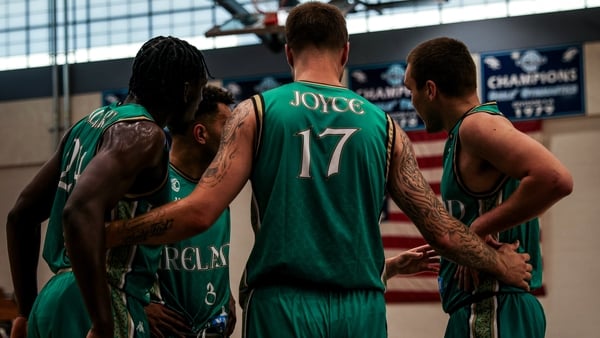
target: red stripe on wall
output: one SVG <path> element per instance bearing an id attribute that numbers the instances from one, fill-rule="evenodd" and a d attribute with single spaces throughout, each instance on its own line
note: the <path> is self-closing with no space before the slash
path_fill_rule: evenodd
<path id="1" fill-rule="evenodd" d="M 385 248 L 400 248 L 402 249 L 411 248 L 427 244 L 424 238 L 420 237 L 395 236 L 388 236 L 390 235 L 382 237 L 383 244 Z"/>
<path id="2" fill-rule="evenodd" d="M 442 156 L 438 155 L 436 156 L 422 157 L 418 157 L 417 160 L 418 164 L 421 169 L 438 168 L 444 167 L 443 166 L 443 160 Z"/>

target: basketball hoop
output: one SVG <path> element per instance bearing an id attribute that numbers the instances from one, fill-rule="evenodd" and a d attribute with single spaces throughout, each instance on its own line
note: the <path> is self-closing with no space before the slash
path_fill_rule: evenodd
<path id="1" fill-rule="evenodd" d="M 279 13 L 283 11 L 284 12 L 286 11 L 285 8 L 288 4 L 289 0 L 251 0 L 256 12 L 263 15 L 263 26 L 276 26 L 281 24 L 279 21 Z"/>
<path id="2" fill-rule="evenodd" d="M 283 35 L 285 30 L 284 25 L 290 8 L 298 5 L 298 0 L 252 0 L 251 4 L 254 10 L 243 8 L 243 11 L 238 9 L 227 9 L 233 16 L 221 24 L 213 27 L 204 33 L 206 37 L 212 37 L 243 34 L 257 34 L 261 40 L 271 40 L 283 43 L 284 39 Z M 275 43 L 276 47 L 282 43 Z M 271 48 L 278 50 L 281 48 Z"/>
<path id="3" fill-rule="evenodd" d="M 278 25 L 278 12 L 265 12 L 264 15 L 263 24 L 266 26 L 273 26 Z"/>

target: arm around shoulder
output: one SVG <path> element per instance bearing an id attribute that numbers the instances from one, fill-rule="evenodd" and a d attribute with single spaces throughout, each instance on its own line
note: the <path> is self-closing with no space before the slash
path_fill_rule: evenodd
<path id="1" fill-rule="evenodd" d="M 214 159 L 193 191 L 185 198 L 163 205 L 133 219 L 113 222 L 108 225 L 106 229 L 107 243 L 109 247 L 135 243 L 152 244 L 162 244 L 176 242 L 202 232 L 209 228 L 240 192 L 248 181 L 252 168 L 256 138 L 256 115 L 252 101 L 248 99 L 239 104 L 225 124 L 219 149 Z"/>

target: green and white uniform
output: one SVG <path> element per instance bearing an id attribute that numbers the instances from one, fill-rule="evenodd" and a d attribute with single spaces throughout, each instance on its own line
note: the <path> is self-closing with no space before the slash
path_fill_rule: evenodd
<path id="1" fill-rule="evenodd" d="M 473 293 L 465 292 L 458 287 L 458 281 L 454 276 L 458 265 L 442 257 L 439 278 L 439 287 L 444 311 L 450 314 L 445 337 L 452 338 L 475 337 L 479 338 L 494 337 L 528 338 L 543 337 L 545 330 L 545 318 L 543 310 L 535 296 L 521 289 L 501 283 L 490 276 L 482 273 L 480 279 L 480 285 Z M 443 156 L 443 174 L 441 184 L 442 198 L 450 214 L 469 226 L 475 219 L 503 202 L 517 189 L 519 181 L 509 177 L 504 177 L 499 180 L 493 189 L 485 193 L 473 193 L 461 181 L 460 175 L 456 171 L 458 154 L 460 150 L 459 129 L 465 117 L 477 113 L 486 113 L 496 115 L 501 115 L 496 104 L 492 102 L 475 107 L 461 118 L 449 133 Z M 540 288 L 542 283 L 542 261 L 540 243 L 540 232 L 538 219 L 536 218 L 495 235 L 500 242 L 507 243 L 520 242 L 519 252 L 527 252 L 531 257 L 530 263 L 533 267 L 530 285 L 532 290 Z"/>
<path id="2" fill-rule="evenodd" d="M 204 232 L 195 236 L 164 247 L 158 272 L 159 288 L 159 298 L 165 305 L 184 316 L 188 321 L 193 330 L 194 336 L 201 334 L 203 330 L 220 330 L 210 325 L 212 320 L 229 312 L 230 287 L 229 270 L 230 220 L 230 212 L 227 208 L 212 226 Z M 169 168 L 171 195 L 171 200 L 177 200 L 185 197 L 191 193 L 197 184 L 197 180 L 193 180 L 178 170 L 171 164 Z"/>
<path id="3" fill-rule="evenodd" d="M 30 337 L 85 337 L 90 327 L 91 323 L 79 291 L 64 244 L 62 221 L 62 213 L 64 206 L 80 175 L 95 155 L 105 130 L 117 122 L 146 120 L 154 121 L 144 107 L 136 104 L 119 105 L 113 104 L 98 109 L 74 125 L 67 137 L 62 155 L 61 166 L 62 171 L 49 221 L 43 249 L 43 256 L 54 275 L 44 287 L 36 300 L 30 317 L 28 330 Z M 149 300 L 149 289 L 153 284 L 162 246 L 135 246 L 118 247 L 107 251 L 107 274 L 111 290 L 115 323 L 115 337 L 149 337 L 150 333 L 143 307 Z M 168 153 L 165 146 L 165 176 L 163 181 L 157 182 L 152 190 L 142 195 L 128 196 L 121 200 L 106 218 L 106 221 L 132 218 L 147 211 L 153 206 L 167 202 L 169 194 L 166 183 L 166 167 L 168 159 Z"/>
<path id="4" fill-rule="evenodd" d="M 349 333 L 354 336 L 386 337 L 383 271 L 385 261 L 379 225 L 386 192 L 386 179 L 392 150 L 393 126 L 390 118 L 382 110 L 347 88 L 301 81 L 297 81 L 252 97 L 256 109 L 258 141 L 252 174 L 255 244 L 248 260 L 241 285 L 240 301 L 245 307 L 245 337 L 289 336 L 316 337 L 325 331 L 328 337 L 347 337 Z"/>

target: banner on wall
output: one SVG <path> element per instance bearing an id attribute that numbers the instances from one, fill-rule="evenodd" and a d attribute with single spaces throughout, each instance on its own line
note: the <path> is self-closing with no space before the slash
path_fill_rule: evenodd
<path id="1" fill-rule="evenodd" d="M 410 92 L 403 84 L 406 65 L 405 61 L 386 64 L 348 67 L 348 87 L 378 106 L 392 117 L 405 131 L 425 129 L 424 123 L 417 114 L 411 102 L 411 96 Z"/>
<path id="2" fill-rule="evenodd" d="M 582 115 L 586 112 L 584 107 L 583 56 L 582 45 L 569 45 L 559 47 L 532 49 L 526 49 L 486 53 L 481 53 L 481 73 L 482 101 L 497 101 L 500 110 L 513 121 Z"/>
<path id="3" fill-rule="evenodd" d="M 232 93 L 236 103 L 248 98 L 255 94 L 260 93 L 265 91 L 293 81 L 291 74 L 278 74 L 274 75 L 268 75 L 259 77 L 232 79 L 223 79 L 223 87 Z"/>

